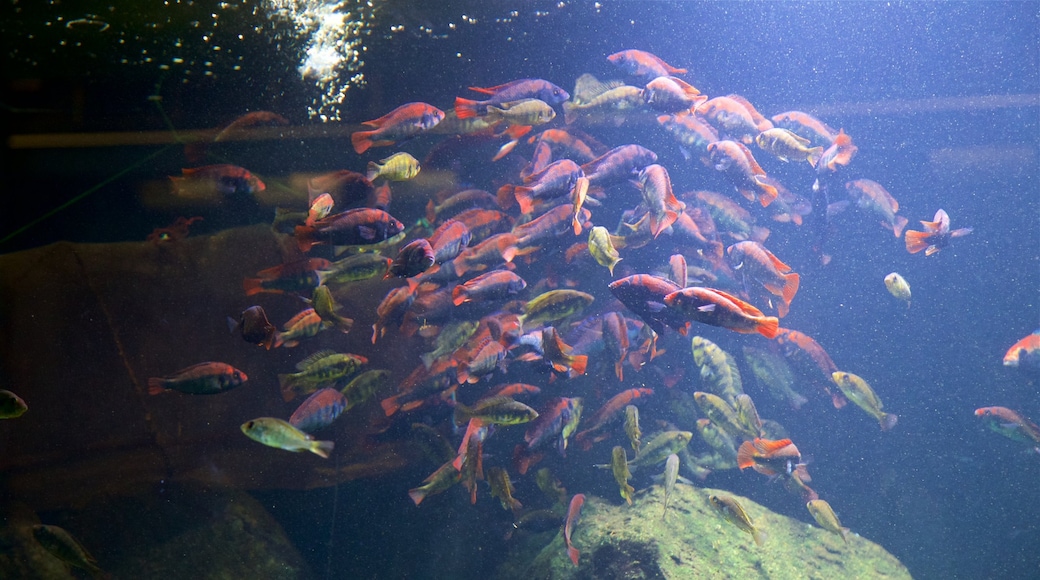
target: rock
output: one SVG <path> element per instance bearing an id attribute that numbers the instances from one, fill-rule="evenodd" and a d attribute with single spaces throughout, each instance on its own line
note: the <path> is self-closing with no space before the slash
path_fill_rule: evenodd
<path id="1" fill-rule="evenodd" d="M 574 566 L 566 554 L 562 533 L 557 533 L 549 545 L 536 554 L 524 551 L 522 542 L 515 548 L 495 575 L 499 580 L 580 580 L 643 579 L 652 580 L 701 578 L 724 579 L 768 578 L 833 579 L 910 579 L 910 574 L 900 562 L 878 545 L 850 532 L 847 546 L 839 536 L 807 523 L 774 513 L 750 500 L 727 492 L 678 484 L 670 499 L 667 516 L 662 520 L 663 490 L 659 485 L 639 495 L 632 506 L 617 505 L 589 496 L 584 506 L 583 515 L 572 536 L 574 546 L 580 550 L 579 566 Z M 769 535 L 762 546 L 756 546 L 750 534 L 739 529 L 716 512 L 707 499 L 710 494 L 727 495 L 737 498 L 757 526 Z"/>

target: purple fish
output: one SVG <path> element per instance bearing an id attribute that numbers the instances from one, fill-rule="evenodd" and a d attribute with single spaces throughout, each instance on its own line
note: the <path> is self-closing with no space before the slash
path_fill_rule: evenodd
<path id="1" fill-rule="evenodd" d="M 302 403 L 290 417 L 289 423 L 302 431 L 311 432 L 319 430 L 332 424 L 346 408 L 347 400 L 338 390 L 330 388 L 324 388 L 315 392 Z"/>

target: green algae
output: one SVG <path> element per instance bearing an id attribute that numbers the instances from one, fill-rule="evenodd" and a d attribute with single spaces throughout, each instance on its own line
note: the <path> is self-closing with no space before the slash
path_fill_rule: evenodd
<path id="1" fill-rule="evenodd" d="M 580 550 L 579 566 L 574 566 L 566 555 L 562 534 L 558 534 L 535 556 L 517 546 L 497 572 L 496 578 L 532 580 L 547 579 L 599 580 L 614 579 L 751 579 L 762 578 L 824 580 L 836 579 L 900 579 L 912 577 L 903 565 L 880 546 L 851 533 L 846 546 L 839 536 L 805 522 L 774 513 L 749 499 L 721 491 L 679 484 L 670 496 L 667 519 L 661 519 L 664 496 L 663 488 L 656 486 L 638 495 L 633 506 L 616 505 L 594 497 L 587 498 L 581 521 L 575 528 L 572 538 L 574 546 Z M 729 495 L 737 499 L 757 526 L 768 535 L 762 547 L 756 546 L 751 536 L 724 519 L 708 502 L 708 495 Z"/>

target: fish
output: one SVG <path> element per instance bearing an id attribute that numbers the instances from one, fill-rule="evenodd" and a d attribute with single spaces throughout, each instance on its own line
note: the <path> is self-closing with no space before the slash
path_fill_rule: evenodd
<path id="1" fill-rule="evenodd" d="M 615 239 L 623 244 L 622 238 L 611 235 L 605 227 L 599 226 L 595 226 L 590 231 L 588 241 L 588 251 L 596 262 L 601 266 L 607 267 L 612 276 L 614 268 L 622 259 L 619 254 L 615 246 Z"/>
<path id="2" fill-rule="evenodd" d="M 744 441 L 737 450 L 737 465 L 739 469 L 743 470 L 749 467 L 764 475 L 773 476 L 784 474 L 791 475 L 800 465 L 801 456 L 800 452 L 790 439 L 770 440 L 756 437 L 753 441 Z"/>
<path id="3" fill-rule="evenodd" d="M 477 419 L 487 425 L 516 425 L 530 422 L 539 416 L 537 411 L 525 404 L 506 396 L 496 396 L 479 399 L 471 408 L 460 403 L 455 406 L 455 418 L 456 424 L 460 425 L 472 419 Z"/>
<path id="4" fill-rule="evenodd" d="M 552 399 L 535 420 L 530 423 L 525 433 L 525 442 L 528 451 L 533 451 L 546 442 L 556 438 L 558 451 L 564 456 L 570 435 L 575 431 L 580 419 L 583 403 L 582 398 L 559 398 Z"/>
<path id="5" fill-rule="evenodd" d="M 832 173 L 837 171 L 839 166 L 847 166 L 858 151 L 858 147 L 854 145 L 852 139 L 845 133 L 843 129 L 840 129 L 833 142 L 825 151 L 815 166 L 818 174 L 824 173 L 828 171 Z"/>
<path id="6" fill-rule="evenodd" d="M 696 391 L 693 395 L 696 403 L 708 419 L 735 440 L 752 440 L 759 436 L 759 430 L 749 425 L 739 417 L 737 410 L 724 399 L 711 393 Z"/>
<path id="7" fill-rule="evenodd" d="M 539 533 L 549 531 L 554 529 L 558 529 L 563 525 L 564 517 L 552 510 L 544 509 L 532 510 L 526 512 L 513 522 L 511 527 L 504 537 L 506 541 L 510 540 L 516 531 L 525 531 L 531 533 Z"/>
<path id="8" fill-rule="evenodd" d="M 362 154 L 372 147 L 390 146 L 433 128 L 444 119 L 445 113 L 441 110 L 428 104 L 420 102 L 412 102 L 400 106 L 380 118 L 362 123 L 377 129 L 369 131 L 358 131 L 351 134 L 351 142 L 356 153 Z"/>
<path id="9" fill-rule="evenodd" d="M 580 122 L 586 124 L 612 124 L 619 127 L 632 114 L 648 110 L 643 95 L 643 90 L 634 86 L 625 85 L 615 86 L 604 84 L 595 91 L 586 94 L 584 101 L 568 101 L 563 104 L 565 124 L 570 125 Z"/>
<path id="10" fill-rule="evenodd" d="M 642 50 L 628 49 L 608 55 L 607 60 L 626 73 L 638 77 L 643 77 L 651 79 L 659 77 L 687 73 L 686 69 L 673 67 L 660 58 L 653 54 Z"/>
<path id="11" fill-rule="evenodd" d="M 465 303 L 475 301 L 479 302 L 500 300 L 516 294 L 526 288 L 527 284 L 521 277 L 508 270 L 495 270 L 476 277 L 455 287 L 452 292 L 452 298 L 455 306 L 459 306 Z"/>
<path id="12" fill-rule="evenodd" d="M 491 122 L 503 121 L 510 125 L 517 125 L 532 126 L 545 124 L 555 118 L 556 114 L 553 108 L 546 102 L 534 98 L 502 103 L 498 105 L 489 105 L 486 109 L 486 119 Z"/>
<path id="13" fill-rule="evenodd" d="M 322 269 L 318 272 L 322 282 L 326 284 L 344 284 L 366 280 L 378 277 L 383 278 L 391 263 L 390 259 L 374 252 L 362 252 L 331 263 L 327 268 Z"/>
<path id="14" fill-rule="evenodd" d="M 692 159 L 695 155 L 708 156 L 707 146 L 719 140 L 719 134 L 713 127 L 694 114 L 684 113 L 671 115 L 662 115 L 657 117 L 657 122 L 680 143 L 680 151 L 686 160 Z"/>
<path id="15" fill-rule="evenodd" d="M 452 261 L 466 249 L 472 238 L 469 228 L 463 223 L 454 219 L 449 219 L 441 224 L 427 239 L 433 251 L 435 259 L 435 264 L 442 264 Z"/>
<path id="16" fill-rule="evenodd" d="M 487 88 L 475 87 L 470 87 L 470 90 L 492 97 L 482 101 L 469 100 L 459 97 L 455 98 L 455 112 L 459 120 L 486 115 L 489 107 L 526 99 L 537 99 L 551 105 L 556 105 L 568 100 L 570 96 L 566 91 L 551 82 L 541 79 L 519 79 L 505 84 Z"/>
<path id="17" fill-rule="evenodd" d="M 897 272 L 893 272 L 885 276 L 884 281 L 886 287 L 891 295 L 896 298 L 905 302 L 909 309 L 911 302 L 911 290 L 909 285 L 905 279 Z"/>
<path id="18" fill-rule="evenodd" d="M 388 279 L 392 277 L 399 277 L 408 278 L 416 276 L 430 269 L 436 262 L 436 255 L 429 241 L 425 239 L 418 239 L 411 242 L 400 249 L 396 257 L 390 265 L 383 279 Z"/>
<path id="19" fill-rule="evenodd" d="M 1040 328 L 1018 341 L 1010 347 L 1003 358 L 1003 365 L 1009 367 L 1014 367 L 1026 370 L 1031 369 L 1036 370 L 1040 370 Z"/>
<path id="20" fill-rule="evenodd" d="M 975 416 L 983 419 L 991 430 L 1013 440 L 1025 443 L 1034 447 L 1035 452 L 1040 453 L 1040 427 L 1024 416 L 1010 409 L 1003 407 L 993 406 L 995 407 L 983 407 L 975 410 Z"/>
<path id="21" fill-rule="evenodd" d="M 260 293 L 273 293 L 280 294 L 297 293 L 310 294 L 314 288 L 320 285 L 323 281 L 322 271 L 331 267 L 331 263 L 327 260 L 320 258 L 310 258 L 286 263 L 257 272 L 256 278 L 244 278 L 243 283 L 243 289 L 247 297 Z"/>
<path id="22" fill-rule="evenodd" d="M 740 503 L 734 498 L 730 496 L 722 496 L 713 494 L 708 497 L 710 503 L 725 519 L 733 524 L 739 529 L 751 534 L 756 545 L 761 546 L 767 538 L 767 534 L 761 530 L 757 528 Z"/>
<path id="23" fill-rule="evenodd" d="M 327 459 L 334 447 L 334 442 L 317 440 L 283 420 L 271 417 L 261 417 L 246 422 L 241 425 L 241 430 L 247 437 L 265 445 L 293 452 L 309 451 L 323 458 Z"/>
<path id="24" fill-rule="evenodd" d="M 572 532 L 580 517 L 582 507 L 585 501 L 585 495 L 580 493 L 574 495 L 570 501 L 564 526 L 564 536 L 567 553 L 573 564 L 577 567 L 580 553 L 572 544 L 571 538 Z"/>
<path id="25" fill-rule="evenodd" d="M 821 121 L 806 113 L 799 111 L 789 111 L 773 116 L 771 119 L 775 126 L 783 128 L 809 140 L 812 145 L 817 146 L 830 147 L 839 133 Z"/>
<path id="26" fill-rule="evenodd" d="M 434 473 L 427 477 L 419 487 L 409 490 L 407 493 L 417 507 L 427 496 L 444 492 L 462 480 L 462 474 L 453 464 L 453 460 L 449 460 L 438 468 Z"/>
<path id="27" fill-rule="evenodd" d="M 838 518 L 829 504 L 825 500 L 817 499 L 807 502 L 806 507 L 816 521 L 821 527 L 842 537 L 844 544 L 848 543 L 847 536 L 850 528 L 842 527 Z"/>
<path id="28" fill-rule="evenodd" d="M 663 505 L 662 520 L 667 516 L 667 508 L 669 499 L 678 478 L 679 466 L 679 458 L 677 454 L 673 453 L 667 457 L 665 467 L 663 478 L 664 482 L 665 494 Z M 621 449 L 619 447 L 614 449 Z"/>
<path id="29" fill-rule="evenodd" d="M 295 226 L 295 236 L 300 249 L 304 253 L 316 244 L 329 244 L 338 246 L 375 244 L 386 240 L 404 231 L 404 225 L 385 211 L 368 208 L 358 208 L 329 216 L 315 222 L 313 226 Z"/>
<path id="30" fill-rule="evenodd" d="M 287 119 L 273 112 L 267 111 L 252 111 L 236 118 L 222 129 L 214 138 L 214 142 L 234 140 L 238 137 L 243 129 L 261 126 L 288 126 L 290 123 Z"/>
<path id="31" fill-rule="evenodd" d="M 670 280 L 646 274 L 638 274 L 614 281 L 608 286 L 613 295 L 630 310 L 636 314 L 659 335 L 664 333 L 666 326 L 678 330 L 685 327 L 686 321 L 680 312 L 665 307 L 664 298 L 682 289 Z"/>
<path id="32" fill-rule="evenodd" d="M 623 381 L 623 363 L 626 359 L 630 344 L 627 325 L 624 316 L 617 312 L 607 312 L 602 315 L 602 339 L 606 351 L 614 359 L 615 373 L 619 381 Z"/>
<path id="33" fill-rule="evenodd" d="M 617 147 L 580 166 L 591 186 L 595 185 L 602 186 L 620 182 L 635 176 L 645 167 L 657 161 L 657 154 L 650 150 L 636 144 L 630 144 Z"/>
<path id="34" fill-rule="evenodd" d="M 743 350 L 745 359 L 759 383 L 765 386 L 776 399 L 788 402 L 796 411 L 809 401 L 793 388 L 794 382 L 793 372 L 784 358 L 768 351 L 748 346 L 744 346 Z"/>
<path id="35" fill-rule="evenodd" d="M 883 218 L 881 225 L 891 230 L 896 238 L 900 237 L 908 222 L 907 218 L 895 215 L 899 209 L 899 205 L 895 198 L 882 186 L 877 182 L 867 179 L 859 179 L 845 183 L 849 197 L 862 209 L 875 212 Z"/>
<path id="36" fill-rule="evenodd" d="M 709 99 L 698 107 L 697 114 L 714 127 L 725 140 L 730 140 L 744 144 L 750 144 L 755 137 L 761 132 L 758 122 L 752 112 L 745 104 L 747 100 L 736 99 L 731 96 L 720 96 Z"/>
<path id="37" fill-rule="evenodd" d="M 189 234 L 190 228 L 195 222 L 204 221 L 204 218 L 198 216 L 187 218 L 180 216 L 173 223 L 166 227 L 155 228 L 146 238 L 146 240 L 158 246 L 165 243 L 175 243 L 186 238 Z"/>
<path id="38" fill-rule="evenodd" d="M 341 307 L 335 300 L 328 286 L 321 285 L 313 290 L 311 301 L 315 312 L 323 323 L 328 323 L 339 328 L 344 333 L 349 332 L 354 322 L 352 319 L 341 316 L 338 312 Z"/>
<path id="39" fill-rule="evenodd" d="M 564 289 L 546 292 L 537 296 L 525 304 L 521 322 L 524 328 L 536 328 L 541 325 L 559 321 L 579 314 L 594 301 L 594 297 L 587 293 L 575 290 Z"/>
<path id="40" fill-rule="evenodd" d="M 346 398 L 347 402 L 344 411 L 349 411 L 354 407 L 365 403 L 373 398 L 379 390 L 383 390 L 391 385 L 390 381 L 391 375 L 390 371 L 381 369 L 373 369 L 361 373 L 351 379 L 349 383 L 339 391 Z"/>
<path id="41" fill-rule="evenodd" d="M 582 175 L 576 180 L 571 193 L 571 203 L 572 207 L 571 216 L 571 221 L 575 236 L 580 236 L 583 230 L 583 223 L 581 219 L 584 215 L 582 209 L 587 199 L 589 184 L 588 178 Z"/>
<path id="42" fill-rule="evenodd" d="M 758 134 L 755 138 L 755 142 L 760 148 L 776 157 L 782 161 L 787 162 L 793 159 L 797 161 L 805 161 L 814 168 L 825 150 L 822 146 L 812 147 L 809 139 L 800 136 L 784 128 L 773 128 Z"/>
<path id="43" fill-rule="evenodd" d="M 282 347 L 291 348 L 299 345 L 300 341 L 305 338 L 312 338 L 322 331 L 334 327 L 334 323 L 323 320 L 312 307 L 299 312 L 283 325 L 283 331 L 277 333 L 273 344 L 274 348 Z"/>
<path id="44" fill-rule="evenodd" d="M 801 332 L 790 329 L 780 329 L 776 338 L 778 344 L 783 355 L 804 373 L 812 375 L 816 384 L 832 399 L 833 406 L 838 410 L 843 407 L 849 402 L 840 391 L 833 391 L 828 387 L 833 384 L 833 373 L 839 369 L 824 348 L 811 337 Z"/>
<path id="45" fill-rule="evenodd" d="M 28 409 L 27 405 L 23 399 L 16 394 L 10 391 L 0 389 L 0 419 L 11 419 L 19 417 L 25 413 Z"/>
<path id="46" fill-rule="evenodd" d="M 186 368 L 166 377 L 153 377 L 148 379 L 148 393 L 154 396 L 171 390 L 187 394 L 208 395 L 222 393 L 237 387 L 248 380 L 247 374 L 226 363 L 218 362 L 204 362 Z"/>
<path id="47" fill-rule="evenodd" d="M 867 382 L 860 377 L 851 373 L 837 371 L 832 374 L 833 379 L 848 399 L 879 421 L 882 431 L 886 431 L 895 426 L 898 420 L 898 415 L 882 412 L 883 405 L 881 401 Z"/>
<path id="48" fill-rule="evenodd" d="M 331 195 L 327 193 L 323 193 L 315 198 L 311 204 L 304 224 L 312 227 L 315 221 L 328 216 L 334 207 L 335 203 Z"/>
<path id="49" fill-rule="evenodd" d="M 634 405 L 627 405 L 624 410 L 624 430 L 634 451 L 638 454 L 641 448 L 641 439 L 642 433 L 639 424 L 639 413 L 638 408 Z"/>
<path id="50" fill-rule="evenodd" d="M 372 161 L 368 162 L 366 178 L 372 181 L 381 178 L 388 181 L 406 181 L 412 179 L 421 171 L 420 162 L 407 152 L 399 152 L 378 162 Z"/>
<path id="51" fill-rule="evenodd" d="M 432 224 L 440 220 L 445 222 L 461 212 L 473 209 L 486 209 L 491 210 L 500 208 L 497 198 L 487 191 L 480 189 L 466 189 L 453 194 L 436 204 L 434 199 L 430 199 L 426 207 L 425 219 Z M 442 199 L 438 195 L 436 199 Z"/>
<path id="52" fill-rule="evenodd" d="M 699 90 L 684 81 L 673 76 L 659 76 L 647 83 L 641 94 L 645 103 L 658 112 L 669 113 L 679 113 L 691 111 L 708 100 L 707 96 L 701 94 Z"/>
<path id="53" fill-rule="evenodd" d="M 372 197 L 375 192 L 375 188 L 365 175 L 351 170 L 338 170 L 328 173 L 318 175 L 308 180 L 307 185 L 309 203 L 313 206 L 320 196 L 327 194 L 331 197 L 335 208 L 363 203 Z"/>
<path id="54" fill-rule="evenodd" d="M 768 207 L 779 195 L 778 189 L 770 181 L 766 173 L 757 162 L 748 148 L 742 143 L 731 140 L 720 140 L 707 145 L 706 149 L 713 166 L 717 171 L 722 172 L 740 194 L 750 201 L 758 199 L 762 207 Z"/>
<path id="55" fill-rule="evenodd" d="M 252 344 L 263 346 L 268 350 L 272 347 L 277 332 L 276 328 L 268 319 L 262 306 L 251 306 L 242 312 L 237 320 L 227 316 L 228 329 L 232 333 L 239 332 L 244 340 Z"/>
<path id="56" fill-rule="evenodd" d="M 791 302 L 795 296 L 800 286 L 800 276 L 762 245 L 757 242 L 746 240 L 729 246 L 726 251 L 730 261 L 735 269 L 740 270 L 745 276 L 754 280 L 759 283 L 771 294 L 780 298 L 781 302 L 777 306 L 778 317 L 784 317 L 788 314 Z"/>
<path id="57" fill-rule="evenodd" d="M 606 437 L 601 431 L 621 414 L 622 410 L 629 406 L 635 399 L 653 395 L 653 389 L 647 388 L 636 388 L 623 391 L 613 396 L 586 422 L 589 426 L 576 435 L 575 439 L 585 450 L 590 449 L 592 444 Z"/>
<path id="58" fill-rule="evenodd" d="M 372 344 L 376 343 L 377 339 L 385 335 L 387 328 L 392 324 L 401 324 L 406 313 L 415 300 L 416 296 L 406 285 L 389 291 L 377 307 L 377 320 L 373 325 Z"/>
<path id="59" fill-rule="evenodd" d="M 288 421 L 291 425 L 304 432 L 313 432 L 330 426 L 347 408 L 347 400 L 340 391 L 330 388 L 322 388 L 315 392 L 309 397 L 293 412 Z"/>
<path id="60" fill-rule="evenodd" d="M 711 419 L 704 418 L 696 420 L 698 433 L 701 437 L 713 450 L 713 468 L 717 470 L 724 469 L 729 469 L 737 467 L 737 448 L 732 437 Z"/>
<path id="61" fill-rule="evenodd" d="M 664 305 L 673 310 L 682 314 L 687 320 L 724 328 L 740 333 L 759 333 L 771 339 L 776 337 L 779 329 L 778 318 L 766 316 L 751 304 L 720 290 L 703 287 L 688 287 L 665 296 Z"/>
<path id="62" fill-rule="evenodd" d="M 926 231 L 906 230 L 904 238 L 908 253 L 914 254 L 924 250 L 926 256 L 931 256 L 949 245 L 952 239 L 965 236 L 972 232 L 973 228 L 962 228 L 951 231 L 949 215 L 943 210 L 939 208 L 931 222 L 920 221 Z"/>
<path id="63" fill-rule="evenodd" d="M 296 364 L 297 373 L 285 374 L 278 374 L 278 379 L 282 396 L 286 402 L 293 400 L 296 396 L 310 394 L 324 387 L 332 385 L 349 378 L 368 362 L 367 358 L 359 355 L 343 353 L 337 353 L 330 350 L 322 350 L 312 354 Z"/>
<path id="64" fill-rule="evenodd" d="M 677 430 L 668 430 L 657 434 L 648 441 L 637 453 L 635 457 L 629 464 L 630 469 L 644 468 L 657 465 L 666 460 L 669 455 L 677 453 L 688 445 L 693 436 L 692 432 Z"/>
<path id="65" fill-rule="evenodd" d="M 673 194 L 671 182 L 668 172 L 662 165 L 652 164 L 643 168 L 638 175 L 638 181 L 644 204 L 649 214 L 651 233 L 655 239 L 660 233 L 671 226 L 685 209 L 685 204 L 677 200 Z"/>
<path id="66" fill-rule="evenodd" d="M 627 482 L 631 477 L 631 472 L 629 471 L 626 452 L 622 446 L 615 446 L 612 450 L 611 470 L 618 485 L 621 497 L 625 500 L 628 505 L 632 505 L 632 495 L 636 490 Z"/>
<path id="67" fill-rule="evenodd" d="M 513 485 L 506 470 L 496 466 L 497 467 L 490 467 L 487 472 L 487 479 L 490 486 L 492 496 L 499 499 L 504 509 L 511 510 L 515 515 L 524 507 L 520 502 L 513 497 Z"/>
<path id="68" fill-rule="evenodd" d="M 711 389 L 713 393 L 724 399 L 727 404 L 733 405 L 738 395 L 743 393 L 742 382 L 736 362 L 730 355 L 713 342 L 701 336 L 695 336 L 691 342 L 691 347 L 694 361 L 700 369 L 700 377 L 703 384 Z"/>
<path id="69" fill-rule="evenodd" d="M 90 573 L 92 577 L 106 577 L 95 557 L 77 540 L 66 530 L 58 526 L 43 524 L 32 525 L 32 535 L 36 542 L 52 555 L 68 565 L 85 570 Z"/>
<path id="70" fill-rule="evenodd" d="M 215 196 L 225 197 L 253 195 L 267 190 L 264 182 L 243 167 L 229 164 L 216 164 L 194 168 L 182 169 L 182 176 L 169 176 L 174 188 L 174 194 L 188 199 L 203 198 L 209 199 Z"/>

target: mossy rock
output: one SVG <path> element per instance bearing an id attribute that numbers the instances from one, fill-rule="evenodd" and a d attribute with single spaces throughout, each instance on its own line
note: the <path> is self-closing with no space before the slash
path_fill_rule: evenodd
<path id="1" fill-rule="evenodd" d="M 502 580 L 572 579 L 577 580 L 749 579 L 762 578 L 823 580 L 860 578 L 874 580 L 911 578 L 909 572 L 898 560 L 878 545 L 850 532 L 847 545 L 840 536 L 805 522 L 777 514 L 750 500 L 722 490 L 704 489 L 678 484 L 669 501 L 667 516 L 662 519 L 664 491 L 659 485 L 638 496 L 632 506 L 614 504 L 589 496 L 572 537 L 574 546 L 580 550 L 578 566 L 573 565 L 567 555 L 561 532 L 536 555 L 515 548 L 495 576 Z M 709 503 L 708 495 L 729 495 L 738 500 L 755 524 L 768 535 L 762 546 L 756 546 L 751 536 L 723 518 Z"/>

